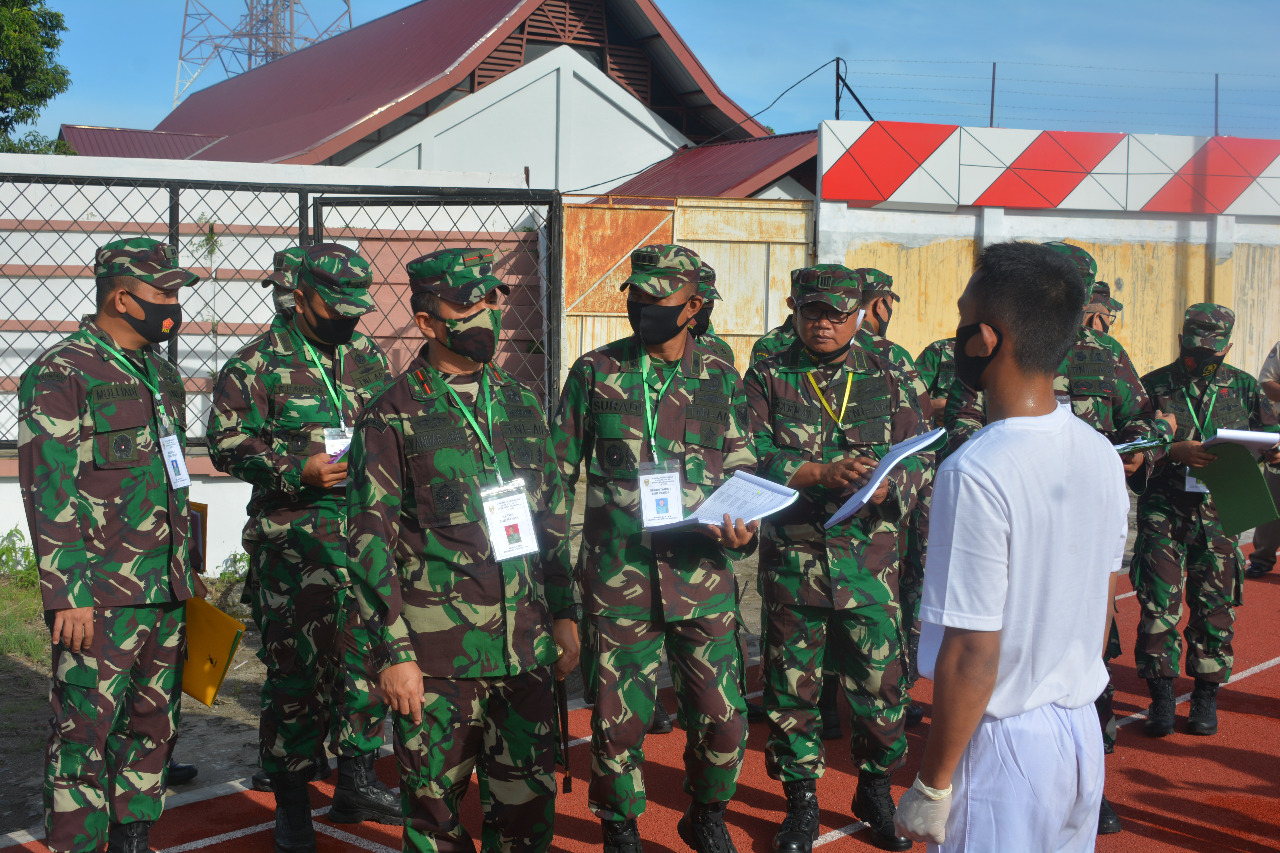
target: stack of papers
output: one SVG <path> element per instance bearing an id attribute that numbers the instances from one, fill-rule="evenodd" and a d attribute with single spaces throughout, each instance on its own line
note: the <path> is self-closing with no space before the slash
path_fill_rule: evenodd
<path id="1" fill-rule="evenodd" d="M 1241 445 L 1257 453 L 1271 449 L 1280 441 L 1280 433 L 1262 432 L 1241 430 L 1221 429 L 1213 437 L 1203 442 L 1203 447 L 1207 448 L 1215 445 L 1227 443 Z"/>
<path id="2" fill-rule="evenodd" d="M 1172 441 L 1172 437 L 1158 436 L 1153 438 L 1135 440 L 1117 445 L 1114 448 L 1118 454 L 1125 455 L 1168 446 Z"/>
<path id="3" fill-rule="evenodd" d="M 869 481 L 844 504 L 825 524 L 825 528 L 829 529 L 857 513 L 868 503 L 879 486 L 898 464 L 910 456 L 933 449 L 946 440 L 946 429 L 938 428 L 929 432 L 894 445 L 879 462 Z"/>
<path id="4" fill-rule="evenodd" d="M 686 518 L 658 525 L 651 525 L 649 529 L 672 529 L 689 526 L 704 525 L 722 525 L 725 513 L 733 520 L 741 519 L 746 523 L 764 518 L 788 506 L 798 498 L 798 492 L 786 486 L 775 483 L 751 474 L 739 471 L 735 473 Z"/>

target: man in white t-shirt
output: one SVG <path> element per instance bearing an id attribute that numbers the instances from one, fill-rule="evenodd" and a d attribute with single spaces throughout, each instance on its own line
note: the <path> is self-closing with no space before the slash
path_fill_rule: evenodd
<path id="1" fill-rule="evenodd" d="M 1280 520 L 1257 526 L 1254 532 L 1253 548 L 1245 574 L 1250 578 L 1262 577 L 1274 569 L 1280 544 Z M 1258 376 L 1260 389 L 1271 402 L 1273 409 L 1280 417 L 1280 343 L 1277 343 L 1269 353 Z M 1263 473 L 1273 499 L 1280 506 L 1280 474 L 1274 473 L 1269 466 L 1264 466 Z"/>
<path id="2" fill-rule="evenodd" d="M 1056 402 L 1052 380 L 1080 325 L 1086 292 L 1076 267 L 1049 248 L 1029 243 L 1003 243 L 986 248 L 962 297 L 956 343 L 956 377 L 986 394 L 988 423 L 942 465 L 935 480 L 928 559 L 921 610 L 920 672 L 935 681 L 933 719 L 917 780 L 901 801 L 895 822 L 900 833 L 940 851 L 1093 851 L 1105 770 L 1101 734 L 1093 702 L 1108 680 L 1102 657 L 1126 537 L 1128 502 L 1122 463 L 1107 440 Z"/>

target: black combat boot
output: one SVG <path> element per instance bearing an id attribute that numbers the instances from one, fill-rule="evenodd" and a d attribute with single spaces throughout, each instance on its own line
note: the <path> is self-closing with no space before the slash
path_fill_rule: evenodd
<path id="1" fill-rule="evenodd" d="M 1175 709 L 1174 678 L 1146 678 L 1152 700 L 1145 725 L 1145 730 L 1148 735 L 1155 737 L 1164 737 L 1173 732 L 1175 724 Z"/>
<path id="2" fill-rule="evenodd" d="M 724 820 L 727 802 L 707 803 L 694 802 L 689 806 L 677 825 L 678 834 L 690 848 L 699 853 L 737 853 L 728 833 Z"/>
<path id="3" fill-rule="evenodd" d="M 603 853 L 642 853 L 643 849 L 641 843 L 635 818 L 621 821 L 607 820 L 602 820 Z"/>
<path id="4" fill-rule="evenodd" d="M 842 738 L 842 729 L 838 701 L 841 687 L 838 676 L 832 675 L 825 675 L 822 679 L 821 690 L 819 700 L 819 708 L 821 716 L 821 731 L 820 736 L 822 740 L 837 740 Z"/>
<path id="5" fill-rule="evenodd" d="M 274 840 L 276 853 L 315 853 L 316 845 L 307 785 L 308 781 L 305 775 L 288 771 L 270 773 L 270 781 L 276 802 Z"/>
<path id="6" fill-rule="evenodd" d="M 907 707 L 904 713 L 905 726 L 909 727 L 913 727 L 922 722 L 924 715 L 924 711 L 923 707 L 912 702 Z"/>
<path id="7" fill-rule="evenodd" d="M 378 779 L 374 770 L 375 753 L 355 757 L 343 756 L 338 757 L 338 779 L 328 819 L 336 823 L 358 823 L 369 820 L 388 825 L 403 825 L 403 817 L 400 799 Z"/>
<path id="8" fill-rule="evenodd" d="M 197 777 L 198 773 L 198 769 L 195 765 L 189 764 L 182 764 L 170 759 L 168 767 L 167 783 L 171 785 L 181 785 L 189 783 Z"/>
<path id="9" fill-rule="evenodd" d="M 673 725 L 670 717 L 660 697 L 655 704 L 655 711 L 648 732 L 655 734 L 665 734 L 673 731 Z"/>
<path id="10" fill-rule="evenodd" d="M 747 709 L 746 716 L 748 723 L 755 723 L 764 722 L 768 720 L 767 713 L 762 704 L 755 703 L 748 701 L 746 704 Z"/>
<path id="11" fill-rule="evenodd" d="M 1218 730 L 1218 725 L 1216 709 L 1216 696 L 1219 685 L 1196 677 L 1195 686 L 1191 695 L 1187 732 L 1196 735 L 1206 736 L 1215 734 Z"/>
<path id="12" fill-rule="evenodd" d="M 782 783 L 787 801 L 787 812 L 773 841 L 773 850 L 779 853 L 811 853 L 814 840 L 819 837 L 819 807 L 816 795 L 816 782 L 810 779 Z"/>
<path id="13" fill-rule="evenodd" d="M 109 824 L 107 853 L 155 853 L 149 846 L 148 838 L 149 830 L 152 824 L 147 820 L 123 824 L 114 822 Z"/>
<path id="14" fill-rule="evenodd" d="M 316 764 L 312 778 L 323 780 L 329 778 L 332 774 L 332 769 L 327 755 L 323 751 L 316 757 Z M 251 786 L 253 790 L 264 792 L 272 792 L 270 775 L 267 771 L 259 769 L 251 778 Z"/>
<path id="15" fill-rule="evenodd" d="M 907 851 L 913 846 L 909 839 L 897 835 L 894 823 L 896 809 L 891 792 L 891 776 L 872 773 L 860 769 L 856 794 L 852 807 L 853 815 L 869 825 L 871 843 L 884 850 Z"/>
<path id="16" fill-rule="evenodd" d="M 1121 821 L 1109 802 L 1104 797 L 1101 801 L 1097 834 L 1102 835 L 1116 834 L 1122 831 Z"/>

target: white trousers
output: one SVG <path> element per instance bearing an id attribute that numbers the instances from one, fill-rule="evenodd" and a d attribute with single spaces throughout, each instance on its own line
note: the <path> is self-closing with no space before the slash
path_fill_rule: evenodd
<path id="1" fill-rule="evenodd" d="M 1051 704 L 1004 720 L 984 717 L 966 749 L 952 782 L 953 800 L 943 845 L 928 845 L 929 853 L 1077 853 L 1094 850 L 1105 774 L 1104 754 L 1097 712 L 1092 704 L 1073 710 Z"/>

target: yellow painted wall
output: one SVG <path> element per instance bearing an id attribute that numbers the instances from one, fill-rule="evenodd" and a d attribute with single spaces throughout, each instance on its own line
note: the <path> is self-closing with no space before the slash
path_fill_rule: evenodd
<path id="1" fill-rule="evenodd" d="M 1228 361 L 1256 375 L 1270 350 L 1280 338 L 1280 247 L 1241 243 L 1235 245 L 1233 258 L 1235 283 L 1233 308 L 1237 314 L 1237 323 L 1233 338 L 1232 352 L 1228 356 Z"/>

